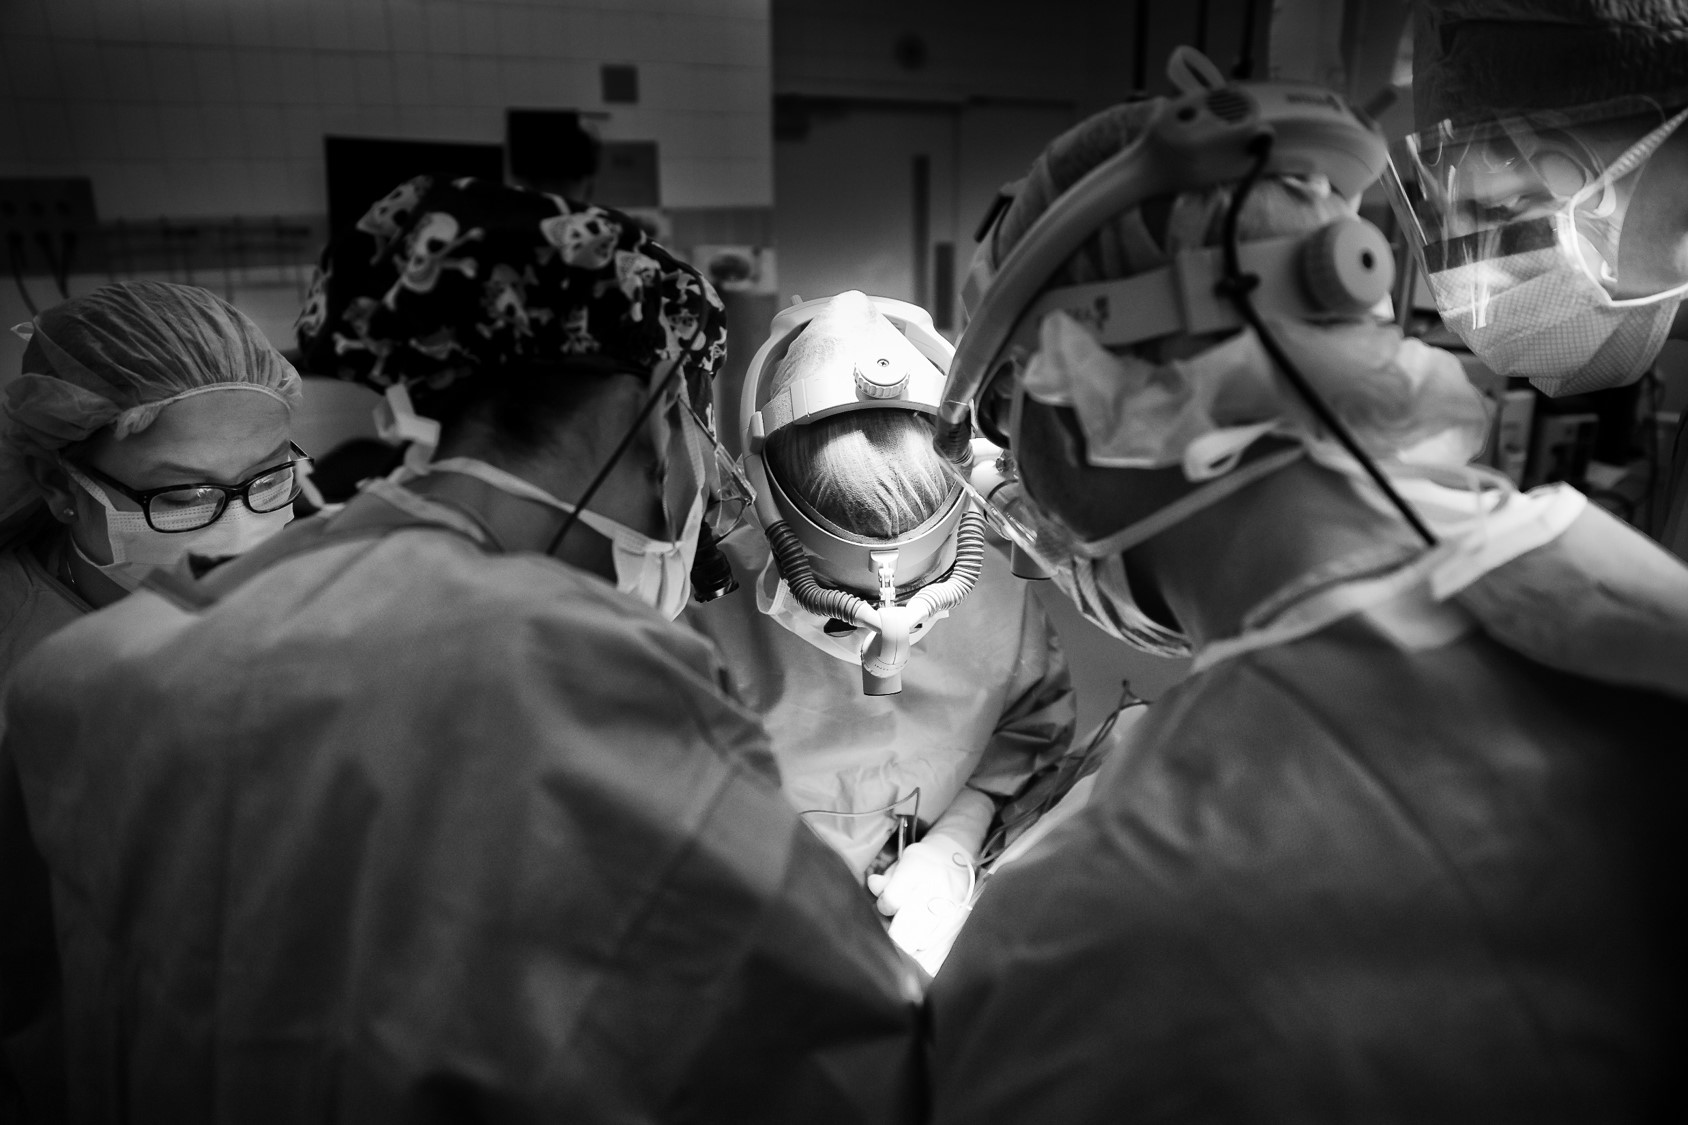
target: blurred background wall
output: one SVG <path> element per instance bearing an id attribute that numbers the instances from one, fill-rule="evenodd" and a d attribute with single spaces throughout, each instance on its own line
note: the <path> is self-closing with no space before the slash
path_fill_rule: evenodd
<path id="1" fill-rule="evenodd" d="M 640 211 L 666 242 L 712 272 L 730 305 L 730 358 L 719 398 L 724 432 L 736 423 L 738 382 L 776 307 L 851 287 L 924 304 L 952 339 L 963 325 L 958 293 L 975 247 L 974 233 L 1002 185 L 1019 177 L 1051 136 L 1107 104 L 1168 91 L 1164 60 L 1176 44 L 1198 45 L 1229 75 L 1319 81 L 1367 108 L 1391 138 L 1410 130 L 1408 0 L 513 0 L 0 0 L 0 330 L 57 300 L 120 277 L 157 277 L 205 285 L 234 301 L 284 349 L 330 221 L 332 181 L 373 198 L 411 173 L 405 144 L 495 175 L 519 162 L 509 110 L 568 112 L 604 146 L 593 198 Z M 1123 677 L 1151 698 L 1182 676 L 1184 663 L 1136 657 L 1084 624 L 1059 596 L 1044 597 L 1072 654 L 1087 724 L 1110 708 Z M 367 391 L 310 377 L 300 440 L 317 452 L 370 429 Z M 1672 418 L 1688 400 L 1688 344 L 1672 342 L 1663 358 L 1659 417 Z M 0 380 L 16 369 L 22 343 L 0 331 Z M 1393 222 L 1379 192 L 1364 207 L 1386 230 Z M 350 152 L 362 161 L 363 180 L 346 179 Z"/>
<path id="2" fill-rule="evenodd" d="M 38 306 L 119 276 L 163 277 L 205 285 L 240 305 L 284 348 L 328 227 L 327 137 L 446 142 L 494 147 L 504 145 L 508 107 L 575 109 L 604 141 L 654 144 L 657 204 L 686 236 L 721 243 L 769 241 L 773 182 L 770 125 L 770 14 L 767 0 L 652 0 L 603 4 L 501 0 L 3 0 L 0 4 L 0 177 L 84 177 L 91 185 L 93 229 L 78 229 L 70 249 L 58 238 L 0 248 L 23 281 L 0 286 L 0 326 L 29 319 L 22 288 Z M 365 420 L 361 397 L 335 388 L 314 396 L 333 419 L 312 436 L 318 448 Z M 0 332 L 0 373 L 15 370 L 22 342 Z M 633 101 L 613 86 L 617 67 L 634 71 Z M 20 202 L 0 191 L 0 209 Z"/>

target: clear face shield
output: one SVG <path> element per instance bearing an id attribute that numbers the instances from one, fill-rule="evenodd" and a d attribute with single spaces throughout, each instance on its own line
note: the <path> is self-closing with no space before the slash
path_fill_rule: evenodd
<path id="1" fill-rule="evenodd" d="M 1551 393 L 1567 393 L 1630 381 L 1650 364 L 1688 287 L 1688 208 L 1681 203 L 1681 186 L 1688 175 L 1688 135 L 1681 132 L 1688 110 L 1668 112 L 1650 100 L 1631 98 L 1589 106 L 1489 121 L 1457 128 L 1446 122 L 1393 144 L 1385 184 L 1445 323 L 1500 374 L 1531 377 Z"/>

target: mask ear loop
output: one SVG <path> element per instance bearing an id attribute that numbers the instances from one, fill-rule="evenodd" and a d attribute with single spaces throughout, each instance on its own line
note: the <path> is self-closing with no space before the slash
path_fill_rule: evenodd
<path id="1" fill-rule="evenodd" d="M 644 426 L 680 372 L 680 358 L 676 357 L 651 394 L 607 460 L 590 482 L 547 547 L 546 553 L 554 556 L 567 534 L 577 523 L 580 515 Z"/>
<path id="2" fill-rule="evenodd" d="M 1235 192 L 1225 218 L 1223 232 L 1225 276 L 1216 286 L 1217 292 L 1231 300 L 1244 320 L 1255 332 L 1278 369 L 1317 418 L 1338 439 L 1429 548 L 1437 546 L 1439 541 L 1414 510 L 1408 504 L 1331 409 L 1313 389 L 1270 333 L 1247 294 L 1260 283 L 1257 275 L 1243 273 L 1239 263 L 1238 223 L 1242 207 L 1265 168 L 1272 149 L 1272 134 L 1264 134 L 1251 142 L 1256 161 Z"/>

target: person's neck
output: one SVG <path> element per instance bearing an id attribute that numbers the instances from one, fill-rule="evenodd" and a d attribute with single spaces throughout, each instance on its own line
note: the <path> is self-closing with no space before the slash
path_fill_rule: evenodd
<path id="1" fill-rule="evenodd" d="M 1130 551 L 1135 568 L 1149 576 L 1184 632 L 1197 647 L 1238 634 L 1249 611 L 1290 583 L 1316 569 L 1363 550 L 1393 546 L 1409 549 L 1420 541 L 1402 519 L 1377 511 L 1359 497 L 1346 478 L 1303 460 L 1248 486 Z"/>
<path id="2" fill-rule="evenodd" d="M 464 512 L 491 534 L 499 547 L 508 552 L 550 553 L 559 560 L 612 581 L 616 578 L 610 541 L 578 519 L 554 553 L 549 549 L 569 514 L 540 501 L 513 495 L 472 476 L 451 472 L 435 472 L 410 482 L 407 487 L 419 494 Z M 654 535 L 662 533 L 651 526 L 654 508 L 650 485 L 636 466 L 617 464 L 589 500 L 588 509 L 625 526 Z M 468 452 L 453 454 L 486 461 L 567 503 L 576 503 L 592 475 L 568 463 L 512 466 Z"/>

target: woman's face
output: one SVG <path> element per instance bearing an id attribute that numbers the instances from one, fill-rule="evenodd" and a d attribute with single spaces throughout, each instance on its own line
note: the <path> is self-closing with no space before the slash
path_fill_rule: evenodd
<path id="1" fill-rule="evenodd" d="M 264 469 L 290 460 L 290 414 L 286 407 L 270 394 L 233 388 L 203 393 L 166 405 L 148 428 L 120 439 L 107 430 L 89 441 L 77 460 L 137 491 L 194 483 L 240 484 Z M 70 525 L 72 535 L 85 554 L 98 563 L 111 562 L 103 506 L 57 469 L 44 484 L 54 517 Z M 106 489 L 109 501 L 119 510 L 139 511 L 142 505 L 114 489 Z"/>

